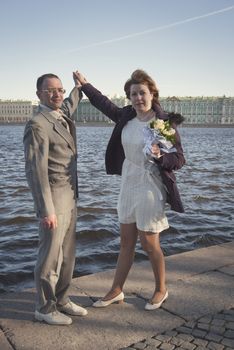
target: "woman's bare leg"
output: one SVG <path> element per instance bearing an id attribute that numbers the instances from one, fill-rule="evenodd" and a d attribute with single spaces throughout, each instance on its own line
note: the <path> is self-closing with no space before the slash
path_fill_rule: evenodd
<path id="1" fill-rule="evenodd" d="M 151 299 L 153 303 L 157 303 L 161 301 L 166 292 L 165 275 L 165 261 L 163 253 L 161 249 L 160 242 L 160 238 L 159 233 L 155 233 L 139 231 L 140 240 L 143 249 L 148 255 L 153 271 L 155 279 L 155 290 Z"/>
<path id="2" fill-rule="evenodd" d="M 114 279 L 111 289 L 105 296 L 102 300 L 109 300 L 113 298 L 119 294 L 122 290 L 128 274 L 133 262 L 135 253 L 135 248 L 138 236 L 138 232 L 135 223 L 131 224 L 120 224 L 120 236 L 121 240 L 120 245 L 120 250 L 118 258 L 117 263 Z"/>

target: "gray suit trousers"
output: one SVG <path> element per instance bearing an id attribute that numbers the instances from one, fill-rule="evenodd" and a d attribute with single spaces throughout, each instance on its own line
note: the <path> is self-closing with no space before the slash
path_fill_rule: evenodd
<path id="1" fill-rule="evenodd" d="M 40 224 L 39 229 L 39 246 L 38 257 L 34 272 L 37 292 L 37 298 L 36 309 L 42 313 L 49 313 L 56 310 L 56 305 L 65 305 L 69 300 L 68 295 L 68 291 L 72 278 L 75 262 L 75 243 L 77 211 L 75 201 L 74 203 L 74 208 L 65 210 L 61 213 L 57 214 L 58 225 L 56 229 L 52 230 L 44 229 Z"/>

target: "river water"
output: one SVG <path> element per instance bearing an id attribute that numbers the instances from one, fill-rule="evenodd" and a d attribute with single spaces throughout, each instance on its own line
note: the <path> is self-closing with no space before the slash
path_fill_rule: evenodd
<path id="1" fill-rule="evenodd" d="M 176 173 L 178 184 L 186 212 L 180 214 L 167 210 L 170 228 L 161 234 L 161 244 L 166 256 L 199 248 L 230 241 L 234 239 L 233 217 L 234 209 L 234 154 L 233 150 L 234 128 L 184 128 L 180 129 L 181 136 L 187 163 L 183 168 Z M 77 128 L 79 159 L 78 157 L 79 187 L 78 217 L 76 231 L 77 238 L 76 249 L 76 264 L 73 277 L 94 273 L 115 267 L 119 249 L 119 227 L 116 209 L 116 205 L 120 182 L 120 176 L 109 176 L 105 174 L 104 158 L 106 146 L 113 127 L 103 127 L 83 126 Z M 16 291 L 33 286 L 33 271 L 37 254 L 38 236 L 37 231 L 37 222 L 33 209 L 33 202 L 25 180 L 23 146 L 22 141 L 24 125 L 1 125 L 0 131 L 0 292 Z M 138 243 L 136 249 L 135 261 L 142 261 L 148 259 Z"/>

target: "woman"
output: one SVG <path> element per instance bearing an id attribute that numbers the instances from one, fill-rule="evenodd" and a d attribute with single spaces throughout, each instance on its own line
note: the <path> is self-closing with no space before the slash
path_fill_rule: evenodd
<path id="1" fill-rule="evenodd" d="M 179 135 L 175 126 L 183 121 L 183 117 L 178 114 L 167 114 L 162 111 L 158 99 L 159 95 L 155 82 L 147 73 L 141 70 L 137 70 L 132 73 L 131 77 L 125 84 L 124 88 L 127 98 L 131 101 L 131 105 L 120 108 L 114 104 L 105 96 L 88 82 L 80 72 L 76 73 L 83 91 L 93 105 L 108 117 L 116 123 L 106 151 L 106 169 L 108 174 L 117 174 L 122 175 L 121 186 L 117 208 L 120 225 L 121 245 L 113 284 L 109 292 L 102 299 L 95 302 L 93 307 L 105 307 L 115 302 L 122 302 L 124 298 L 123 287 L 128 274 L 133 262 L 136 243 L 139 235 L 142 248 L 147 253 L 152 266 L 155 280 L 155 289 L 151 299 L 145 306 L 145 310 L 153 310 L 159 308 L 168 297 L 168 293 L 165 282 L 165 262 L 163 253 L 160 246 L 160 233 L 169 227 L 165 212 L 165 205 L 166 201 L 171 204 L 171 209 L 180 212 L 184 211 L 177 188 L 173 171 L 179 169 L 184 165 L 185 161 Z M 144 142 L 143 127 L 156 118 L 169 119 L 171 127 L 175 129 L 175 144 L 176 152 L 164 153 L 157 144 L 152 147 L 152 156 L 150 160 L 143 153 Z"/>

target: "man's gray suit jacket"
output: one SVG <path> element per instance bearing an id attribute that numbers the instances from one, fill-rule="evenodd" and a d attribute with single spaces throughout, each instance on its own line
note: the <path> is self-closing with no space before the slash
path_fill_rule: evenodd
<path id="1" fill-rule="evenodd" d="M 74 123 L 71 118 L 78 105 L 81 98 L 81 92 L 75 87 L 70 94 L 69 98 L 65 99 L 61 108 L 66 117 L 65 117 L 70 129 L 70 134 L 61 123 L 48 112 L 40 111 L 28 122 L 25 128 L 24 137 L 25 164 L 26 176 L 34 201 L 35 210 L 38 217 L 41 218 L 54 214 L 64 213 L 67 210 L 73 209 L 77 196 L 78 191 L 77 184 L 77 157 L 76 132 Z"/>

